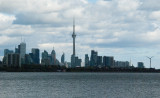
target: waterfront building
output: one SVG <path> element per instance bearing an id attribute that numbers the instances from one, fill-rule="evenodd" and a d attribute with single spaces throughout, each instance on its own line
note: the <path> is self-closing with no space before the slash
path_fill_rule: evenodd
<path id="1" fill-rule="evenodd" d="M 93 50 L 91 50 L 90 65 L 91 66 L 97 66 L 97 60 L 98 52 L 97 52 Z"/>
<path id="2" fill-rule="evenodd" d="M 4 55 L 3 60 L 3 64 L 7 64 L 7 55 L 9 54 L 13 54 L 14 53 L 13 50 L 5 49 L 4 50 Z"/>
<path id="3" fill-rule="evenodd" d="M 5 49 L 4 50 L 4 56 L 8 54 L 14 53 L 13 50 Z"/>
<path id="4" fill-rule="evenodd" d="M 115 66 L 113 67 L 120 68 L 128 68 L 130 65 L 129 61 L 115 61 Z"/>
<path id="5" fill-rule="evenodd" d="M 39 56 L 40 52 L 38 48 L 32 48 L 32 52 L 31 56 L 33 61 L 33 64 L 40 64 L 40 57 Z"/>
<path id="6" fill-rule="evenodd" d="M 114 66 L 114 57 L 112 56 L 104 56 L 103 59 L 103 66 L 110 67 Z"/>
<path id="7" fill-rule="evenodd" d="M 42 55 L 41 64 L 44 65 L 50 65 L 50 60 L 48 52 L 47 52 L 45 49 L 43 53 L 42 51 Z"/>
<path id="8" fill-rule="evenodd" d="M 88 54 L 85 54 L 85 67 L 88 67 L 89 65 L 89 58 Z"/>
<path id="9" fill-rule="evenodd" d="M 25 54 L 25 64 L 32 64 L 33 62 L 33 61 L 30 55 L 29 54 Z"/>
<path id="10" fill-rule="evenodd" d="M 63 53 L 61 57 L 61 63 L 63 63 L 64 65 L 65 61 L 65 54 Z"/>
<path id="11" fill-rule="evenodd" d="M 76 64 L 75 61 L 75 55 L 72 54 L 71 57 L 71 67 L 73 68 L 77 66 L 74 64 Z"/>
<path id="12" fill-rule="evenodd" d="M 81 63 L 83 61 L 79 58 L 78 57 L 77 55 L 75 58 L 75 67 L 81 67 Z"/>
<path id="13" fill-rule="evenodd" d="M 25 60 L 26 48 L 26 43 L 25 42 L 21 42 L 19 46 L 18 47 L 20 51 L 18 52 L 20 52 L 21 64 L 25 64 Z"/>
<path id="14" fill-rule="evenodd" d="M 144 68 L 144 63 L 143 62 L 139 62 L 137 63 L 138 67 L 139 68 Z"/>
<path id="15" fill-rule="evenodd" d="M 102 62 L 102 56 L 97 56 L 97 66 L 102 66 L 103 65 Z"/>
<path id="16" fill-rule="evenodd" d="M 7 54 L 6 57 L 6 65 L 9 67 L 21 67 L 20 56 L 20 54 L 14 53 L 10 53 L 12 54 Z"/>
<path id="17" fill-rule="evenodd" d="M 56 58 L 56 53 L 54 49 L 54 47 L 51 53 L 51 64 L 53 65 L 57 65 Z"/>

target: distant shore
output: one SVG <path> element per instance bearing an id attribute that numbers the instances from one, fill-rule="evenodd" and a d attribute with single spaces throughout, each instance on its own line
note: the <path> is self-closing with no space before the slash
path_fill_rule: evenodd
<path id="1" fill-rule="evenodd" d="M 160 73 L 160 69 L 150 68 L 137 68 L 133 67 L 123 68 L 115 68 L 103 67 L 99 68 L 101 67 L 83 67 L 69 68 L 64 67 L 66 66 L 51 65 L 53 66 L 49 65 L 51 66 L 37 65 L 24 65 L 21 67 L 8 67 L 4 65 L 5 66 L 1 66 L 0 68 L 0 72 L 136 72 L 140 73 L 138 72 L 145 73 Z"/>

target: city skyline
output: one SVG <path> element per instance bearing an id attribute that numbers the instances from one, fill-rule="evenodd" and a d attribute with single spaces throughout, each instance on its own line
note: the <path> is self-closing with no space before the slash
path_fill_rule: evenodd
<path id="1" fill-rule="evenodd" d="M 29 53 L 31 48 L 40 48 L 40 53 L 45 50 L 46 50 L 50 53 L 52 50 L 53 45 L 57 53 L 57 57 L 59 61 L 63 51 L 66 57 L 66 61 L 70 61 L 70 57 L 72 53 L 72 22 L 73 16 L 75 16 L 76 22 L 76 30 L 77 34 L 76 43 L 76 53 L 84 62 L 84 58 L 85 54 L 91 55 L 90 52 L 92 49 L 98 51 L 99 55 L 104 56 L 114 56 L 115 60 L 126 61 L 132 61 L 135 66 L 137 65 L 137 62 L 144 62 L 144 65 L 149 68 L 149 61 L 145 56 L 155 56 L 152 60 L 152 67 L 160 68 L 159 63 L 160 65 L 159 58 L 160 60 L 159 52 L 160 54 L 159 48 L 160 48 L 159 44 L 160 38 L 158 37 L 160 33 L 159 24 L 158 20 L 160 15 L 159 9 L 158 0 L 154 0 L 154 2 L 147 0 L 130 0 L 129 2 L 126 0 L 94 0 L 94 2 L 90 0 L 70 0 L 66 2 L 68 3 L 63 3 L 63 0 L 49 0 L 45 2 L 43 1 L 36 2 L 32 0 L 25 1 L 16 1 L 8 0 L 2 1 L 0 0 L 0 36 L 1 40 L 0 47 L 0 55 L 2 60 L 3 54 L 3 50 L 7 48 L 7 49 L 14 50 L 15 45 L 18 45 L 21 41 L 21 36 L 26 40 L 27 48 L 26 52 Z M 128 7 L 124 5 L 131 5 Z"/>
<path id="2" fill-rule="evenodd" d="M 94 67 L 101 68 L 122 68 L 126 69 L 135 68 L 145 68 L 144 63 L 142 62 L 137 62 L 137 66 L 133 66 L 133 65 L 131 62 L 127 61 L 119 61 L 114 59 L 114 56 L 102 56 L 98 55 L 98 51 L 92 50 L 91 51 L 90 60 L 88 54 L 85 54 L 85 62 L 84 60 L 85 65 L 84 66 L 80 63 L 82 63 L 82 59 L 81 59 L 77 56 L 74 53 L 75 53 L 74 40 L 73 42 L 73 54 L 71 56 L 71 61 L 65 61 L 65 54 L 63 53 L 61 57 L 61 61 L 59 61 L 56 57 L 56 52 L 53 47 L 51 54 L 50 54 L 45 50 L 41 53 L 40 52 L 38 48 L 32 48 L 30 53 L 27 54 L 26 51 L 26 44 L 25 42 L 21 42 L 18 46 L 18 48 L 15 47 L 15 50 L 4 49 L 4 55 L 3 59 L 1 63 L 1 66 L 14 67 L 19 67 L 19 68 L 23 67 L 27 65 L 28 66 L 32 66 L 36 65 L 41 66 L 57 66 L 69 68 L 83 67 L 90 68 Z M 40 53 L 41 55 L 41 57 L 40 58 Z M 75 32 L 72 33 L 75 34 Z M 151 65 L 150 68 L 152 68 Z M 72 30 L 75 31 L 74 29 Z M 74 28 L 74 24 L 73 27 Z"/>

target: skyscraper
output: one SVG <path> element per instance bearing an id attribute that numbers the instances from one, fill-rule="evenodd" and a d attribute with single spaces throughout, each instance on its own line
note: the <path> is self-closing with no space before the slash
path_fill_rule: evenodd
<path id="1" fill-rule="evenodd" d="M 42 51 L 42 55 L 41 64 L 44 65 L 50 65 L 50 60 L 48 52 L 47 52 L 45 49 L 43 53 Z"/>
<path id="2" fill-rule="evenodd" d="M 97 56 L 97 66 L 102 66 L 102 56 Z"/>
<path id="3" fill-rule="evenodd" d="M 91 66 L 97 66 L 97 60 L 98 52 L 97 52 L 93 50 L 91 50 L 90 65 Z"/>
<path id="4" fill-rule="evenodd" d="M 89 58 L 88 54 L 85 54 L 85 67 L 88 67 L 89 65 Z"/>
<path id="5" fill-rule="evenodd" d="M 12 54 L 7 54 L 6 58 L 7 56 L 6 63 L 8 67 L 20 67 L 21 63 L 20 65 L 20 58 L 19 60 L 20 56 L 20 55 L 16 53 L 10 53 Z"/>
<path id="6" fill-rule="evenodd" d="M 20 45 L 20 54 L 21 58 L 25 58 L 26 50 L 26 43 L 25 42 L 21 42 Z"/>
<path id="7" fill-rule="evenodd" d="M 38 48 L 32 48 L 32 53 L 33 55 L 32 59 L 34 64 L 40 64 L 40 62 L 39 53 L 40 53 Z"/>
<path id="8" fill-rule="evenodd" d="M 18 47 L 20 51 L 19 50 L 20 54 L 21 62 L 23 64 L 25 64 L 25 60 L 26 48 L 26 43 L 25 42 L 21 42 L 19 46 Z"/>
<path id="9" fill-rule="evenodd" d="M 65 61 L 65 54 L 63 53 L 61 57 L 61 63 L 63 63 L 64 65 Z"/>
<path id="10" fill-rule="evenodd" d="M 54 47 L 51 53 L 51 63 L 52 65 L 56 65 L 56 53 L 54 49 Z"/>

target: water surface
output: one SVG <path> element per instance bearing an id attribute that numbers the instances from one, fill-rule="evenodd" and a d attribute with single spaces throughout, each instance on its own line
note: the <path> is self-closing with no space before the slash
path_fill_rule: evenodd
<path id="1" fill-rule="evenodd" d="M 7 73 L 4 72 L 0 73 L 0 98 L 160 98 L 160 74 L 158 73 L 41 73 L 13 73 L 15 72 Z"/>

